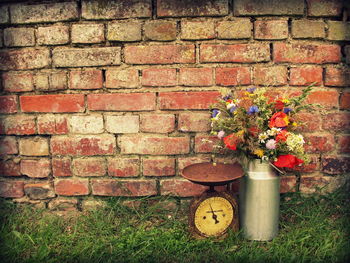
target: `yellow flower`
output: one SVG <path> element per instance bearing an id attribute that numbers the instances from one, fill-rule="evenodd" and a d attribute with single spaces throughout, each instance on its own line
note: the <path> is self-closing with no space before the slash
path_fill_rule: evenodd
<path id="1" fill-rule="evenodd" d="M 259 149 L 254 150 L 254 154 L 261 158 L 264 154 L 264 151 L 262 149 L 258 148 Z"/>
<path id="2" fill-rule="evenodd" d="M 293 121 L 292 126 L 297 127 L 298 125 L 295 121 L 294 123 Z"/>
<path id="3" fill-rule="evenodd" d="M 241 130 L 236 133 L 236 134 L 238 137 L 242 137 L 244 134 L 244 130 Z"/>
<path id="4" fill-rule="evenodd" d="M 282 102 L 286 104 L 290 103 L 291 102 L 287 99 L 282 99 Z"/>

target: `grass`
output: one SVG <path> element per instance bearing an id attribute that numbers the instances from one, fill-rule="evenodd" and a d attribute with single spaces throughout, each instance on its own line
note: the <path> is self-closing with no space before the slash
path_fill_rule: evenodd
<path id="1" fill-rule="evenodd" d="M 123 206 L 118 199 L 110 199 L 106 208 L 71 216 L 58 216 L 54 214 L 28 208 L 18 207 L 6 202 L 2 203 L 0 210 L 1 221 L 0 234 L 1 239 L 0 262 L 127 262 L 350 262 L 350 251 L 349 238 L 350 230 L 349 217 L 350 213 L 349 197 L 345 191 L 339 191 L 325 195 L 302 196 L 296 193 L 283 196 L 281 204 L 280 234 L 272 242 L 256 242 L 244 240 L 241 233 L 231 233 L 224 239 L 219 241 L 211 239 L 193 240 L 189 235 L 187 229 L 187 215 L 182 210 L 174 211 L 168 210 L 163 206 L 165 199 L 145 198 L 138 209 L 134 209 Z"/>

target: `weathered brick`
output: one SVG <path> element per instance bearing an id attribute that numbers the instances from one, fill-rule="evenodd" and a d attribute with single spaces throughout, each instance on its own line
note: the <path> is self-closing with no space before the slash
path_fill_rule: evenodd
<path id="1" fill-rule="evenodd" d="M 222 21 L 218 23 L 216 29 L 217 33 L 217 37 L 220 39 L 246 39 L 251 37 L 252 33 L 252 24 L 249 18 L 237 18 L 233 21 Z"/>
<path id="2" fill-rule="evenodd" d="M 26 49 L 10 50 L 4 50 L 0 51 L 0 70 L 15 70 L 34 69 L 38 69 L 43 68 L 49 66 L 50 62 L 50 51 L 46 48 L 24 48 Z"/>
<path id="3" fill-rule="evenodd" d="M 156 21 L 146 21 L 145 25 L 144 26 L 144 32 L 146 39 L 150 40 L 161 41 L 168 41 L 175 40 L 177 35 L 177 25 L 175 21 L 168 21 L 158 20 L 160 21 L 154 20 Z"/>
<path id="4" fill-rule="evenodd" d="M 157 3 L 157 17 L 176 17 L 199 16 L 223 16 L 228 14 L 228 1 L 226 0 L 201 1 L 197 1 L 185 0 L 181 1 L 163 0 L 159 0 Z"/>
<path id="5" fill-rule="evenodd" d="M 124 115 L 120 116 L 112 115 L 105 115 L 105 118 L 106 130 L 111 133 L 138 133 L 139 131 L 139 116 L 135 115 Z"/>
<path id="6" fill-rule="evenodd" d="M 350 22 L 332 21 L 328 21 L 328 34 L 327 39 L 332 40 L 346 41 L 350 41 Z"/>
<path id="7" fill-rule="evenodd" d="M 73 170 L 72 168 L 73 175 L 83 177 L 105 176 L 107 168 L 106 163 L 105 159 L 98 157 L 90 157 L 88 158 L 82 158 L 74 159 L 72 163 Z"/>
<path id="8" fill-rule="evenodd" d="M 143 175 L 146 176 L 171 176 L 175 175 L 175 159 L 173 158 L 166 159 L 162 158 L 152 158 L 148 159 L 143 159 Z"/>
<path id="9" fill-rule="evenodd" d="M 54 183 L 55 191 L 58 195 L 69 196 L 77 196 L 88 195 L 90 191 L 89 190 L 89 184 L 88 179 L 59 179 L 61 180 L 56 180 Z"/>
<path id="10" fill-rule="evenodd" d="M 209 156 L 198 156 L 198 155 L 195 157 L 184 157 L 178 158 L 178 168 L 180 172 L 186 167 L 190 165 L 200 163 L 209 162 L 211 161 L 211 157 Z"/>
<path id="11" fill-rule="evenodd" d="M 106 206 L 106 202 L 103 200 L 89 200 L 83 199 L 81 205 L 81 209 L 84 211 L 96 211 L 96 209 L 103 208 L 107 207 Z"/>
<path id="12" fill-rule="evenodd" d="M 140 41 L 141 39 L 141 23 L 137 21 L 119 21 L 117 22 L 112 22 L 108 24 L 107 37 L 108 41 L 126 41 L 124 42 Z"/>
<path id="13" fill-rule="evenodd" d="M 254 22 L 254 38 L 263 40 L 266 39 L 273 40 L 277 40 L 286 39 L 288 36 L 288 21 L 286 20 L 258 20 Z"/>
<path id="14" fill-rule="evenodd" d="M 195 45 L 151 45 L 149 46 L 126 46 L 124 50 L 125 56 L 125 62 L 128 64 L 162 64 L 185 63 L 195 63 Z"/>
<path id="15" fill-rule="evenodd" d="M 251 77 L 250 68 L 248 67 L 235 67 L 231 68 L 215 68 L 216 74 L 215 73 L 216 79 L 216 84 L 222 86 L 232 86 L 247 85 L 251 84 Z"/>
<path id="16" fill-rule="evenodd" d="M 101 89 L 103 85 L 103 81 L 102 72 L 101 70 L 97 70 L 94 69 L 90 70 L 76 70 L 70 71 L 70 89 Z"/>
<path id="17" fill-rule="evenodd" d="M 338 138 L 338 140 L 339 150 L 337 150 L 341 153 L 350 153 L 350 136 L 348 135 L 343 135 Z"/>
<path id="18" fill-rule="evenodd" d="M 7 72 L 2 74 L 3 86 L 4 90 L 10 92 L 25 92 L 34 90 L 33 73 L 29 72 L 28 72 Z"/>
<path id="19" fill-rule="evenodd" d="M 21 176 L 20 167 L 18 160 L 14 159 L 15 160 L 10 159 L 8 160 L 0 160 L 0 176 L 4 176 L 15 177 Z"/>
<path id="20" fill-rule="evenodd" d="M 299 112 L 295 117 L 294 121 L 298 124 L 297 130 L 301 132 L 311 132 L 320 131 L 322 122 L 321 116 L 318 114 L 306 112 Z"/>
<path id="21" fill-rule="evenodd" d="M 304 136 L 305 142 L 305 151 L 309 153 L 313 153 L 328 152 L 334 150 L 335 146 L 335 143 L 334 136 L 330 134 L 326 134 L 324 135 L 308 135 Z"/>
<path id="22" fill-rule="evenodd" d="M 46 91 L 50 91 L 63 90 L 68 88 L 67 81 L 67 75 L 66 71 L 58 71 L 54 70 L 56 71 L 42 71 L 34 75 L 34 85 L 36 90 Z"/>
<path id="23" fill-rule="evenodd" d="M 154 136 L 135 135 L 131 136 L 120 136 L 118 139 L 118 144 L 123 154 L 136 154 L 159 155 L 167 155 L 184 154 L 189 153 L 190 143 L 189 137 L 172 137 Z"/>
<path id="24" fill-rule="evenodd" d="M 115 153 L 116 144 L 115 142 L 115 138 L 113 135 L 106 134 L 102 135 L 70 136 L 52 136 L 51 141 L 51 153 L 54 155 L 81 155 L 85 156 L 92 155 L 111 155 Z"/>
<path id="25" fill-rule="evenodd" d="M 70 112 L 82 112 L 85 110 L 84 99 L 84 94 L 58 94 L 56 95 L 36 95 L 20 96 L 20 102 L 21 108 L 23 112 L 53 112 L 57 113 Z"/>
<path id="26" fill-rule="evenodd" d="M 323 21 L 319 20 L 312 20 L 302 19 L 300 20 L 292 20 L 292 37 L 295 38 L 299 39 L 312 38 L 325 38 L 325 24 Z"/>
<path id="27" fill-rule="evenodd" d="M 143 111 L 154 110 L 156 105 L 156 97 L 154 93 L 129 93 L 131 94 L 123 93 L 116 94 L 91 94 L 87 95 L 88 107 L 91 110 L 114 111 Z"/>
<path id="28" fill-rule="evenodd" d="M 16 113 L 17 111 L 17 107 L 18 103 L 17 96 L 15 95 L 6 95 L 4 96 L 0 96 L 0 113 Z"/>
<path id="29" fill-rule="evenodd" d="M 317 192 L 318 193 L 323 193 L 332 192 L 336 190 L 338 188 L 343 185 L 342 179 L 338 177 L 328 176 L 302 176 L 300 179 L 300 185 L 299 190 L 301 193 L 310 194 Z"/>
<path id="30" fill-rule="evenodd" d="M 73 211 L 78 211 L 78 201 L 77 199 L 58 197 L 55 198 L 48 203 L 48 207 L 50 210 L 57 211 L 62 211 L 66 212 Z"/>
<path id="31" fill-rule="evenodd" d="M 161 109 L 169 109 L 173 110 L 184 109 L 208 109 L 209 106 L 215 102 L 219 95 L 219 92 L 209 91 L 205 91 L 201 92 L 165 92 L 159 93 L 159 101 Z"/>
<path id="32" fill-rule="evenodd" d="M 175 127 L 175 116 L 172 114 L 142 114 L 144 115 L 140 115 L 140 130 L 141 132 L 160 133 L 169 133 L 174 131 Z"/>
<path id="33" fill-rule="evenodd" d="M 160 189 L 161 195 L 166 195 L 175 196 L 186 197 L 197 196 L 203 193 L 206 189 L 206 187 L 198 184 L 195 184 L 186 180 L 186 181 L 182 179 L 170 179 L 168 180 L 162 180 L 160 183 Z"/>
<path id="34" fill-rule="evenodd" d="M 38 27 L 38 28 L 36 32 L 37 43 L 40 45 L 58 45 L 67 44 L 69 41 L 69 27 L 64 25 L 52 25 L 54 26 L 50 26 Z"/>
<path id="35" fill-rule="evenodd" d="M 72 43 L 100 43 L 104 41 L 105 40 L 104 33 L 104 25 L 102 24 L 73 24 L 71 30 L 71 35 Z"/>
<path id="36" fill-rule="evenodd" d="M 299 63 L 335 63 L 340 62 L 341 58 L 341 53 L 340 46 L 336 45 L 326 44 L 294 44 L 278 43 L 274 43 L 273 49 L 273 53 L 274 61 L 278 63 L 282 62 Z"/>
<path id="37" fill-rule="evenodd" d="M 15 24 L 20 23 L 30 23 L 47 22 L 66 21 L 78 19 L 79 15 L 78 10 L 78 6 L 77 2 L 70 2 L 53 3 L 41 4 L 19 4 L 10 6 L 11 22 Z"/>
<path id="38" fill-rule="evenodd" d="M 20 138 L 19 141 L 19 152 L 21 155 L 32 156 L 44 156 L 49 155 L 49 147 L 48 140 L 47 138 L 39 137 L 31 137 L 27 138 Z"/>
<path id="39" fill-rule="evenodd" d="M 0 33 L 0 47 L 3 47 L 3 31 L 1 28 Z M 1 15 L 1 14 L 0 13 L 0 15 Z"/>
<path id="40" fill-rule="evenodd" d="M 0 134 L 5 134 L 12 135 L 10 134 L 19 135 L 31 135 L 36 133 L 36 131 L 35 116 L 21 115 L 10 115 L 12 116 L 1 117 L 0 120 Z"/>
<path id="41" fill-rule="evenodd" d="M 25 184 L 24 187 L 24 191 L 27 196 L 31 199 L 37 200 L 41 200 L 55 197 L 55 195 L 53 187 L 50 183 L 45 183 L 35 183 Z"/>
<path id="42" fill-rule="evenodd" d="M 135 177 L 139 176 L 140 172 L 140 162 L 139 158 L 121 158 L 116 157 L 112 158 L 108 158 L 108 174 L 109 176 L 118 177 Z"/>
<path id="43" fill-rule="evenodd" d="M 184 132 L 206 132 L 210 130 L 210 114 L 208 113 L 202 113 L 192 112 L 190 113 L 181 113 L 179 114 L 178 125 L 178 130 Z"/>
<path id="44" fill-rule="evenodd" d="M 38 133 L 41 134 L 64 134 L 68 133 L 68 126 L 67 117 L 63 115 L 45 114 L 47 115 L 41 115 L 37 117 L 37 121 Z"/>
<path id="45" fill-rule="evenodd" d="M 202 44 L 200 47 L 200 61 L 204 63 L 209 62 L 231 62 L 248 63 L 270 61 L 270 49 L 268 44 L 234 44 L 230 45 L 218 44 Z"/>
<path id="46" fill-rule="evenodd" d="M 181 39 L 186 40 L 198 40 L 211 39 L 215 38 L 214 21 L 182 21 L 181 24 Z"/>
<path id="47" fill-rule="evenodd" d="M 282 193 L 295 192 L 296 190 L 297 184 L 297 180 L 295 176 L 281 176 L 280 179 L 280 193 Z"/>
<path id="48" fill-rule="evenodd" d="M 9 22 L 9 13 L 8 9 L 9 9 L 7 5 L 1 5 L 0 8 L 0 24 L 5 24 Z"/>
<path id="49" fill-rule="evenodd" d="M 99 0 L 82 0 L 82 17 L 89 20 L 104 19 L 112 19 L 144 17 L 151 17 L 152 13 L 151 0 L 138 0 L 130 1 L 128 0 L 110 1 L 108 3 L 104 3 Z"/>
<path id="50" fill-rule="evenodd" d="M 146 69 L 142 70 L 142 85 L 145 86 L 176 86 L 177 84 L 177 80 L 176 69 L 168 68 L 157 69 L 153 68 L 148 68 L 150 69 Z"/>
<path id="51" fill-rule="evenodd" d="M 107 69 L 106 72 L 106 83 L 105 81 L 106 88 L 137 88 L 139 85 L 139 74 L 137 69 Z"/>
<path id="52" fill-rule="evenodd" d="M 73 175 L 71 167 L 71 159 L 67 157 L 63 157 L 65 158 L 52 158 L 52 172 L 54 177 L 66 177 L 71 176 Z"/>
<path id="53" fill-rule="evenodd" d="M 214 152 L 214 148 L 216 144 L 217 144 L 219 140 L 216 136 L 198 135 L 195 138 L 195 142 L 194 151 L 197 153 L 209 153 Z"/>
<path id="54" fill-rule="evenodd" d="M 13 154 L 17 154 L 18 153 L 18 149 L 17 144 L 16 137 L 10 136 L 0 137 L 0 156 L 3 155 Z"/>
<path id="55" fill-rule="evenodd" d="M 350 92 L 344 92 L 341 94 L 340 101 L 340 109 L 348 109 L 349 111 L 350 107 Z"/>
<path id="56" fill-rule="evenodd" d="M 350 69 L 346 68 L 326 68 L 325 73 L 325 85 L 328 86 L 350 86 Z"/>
<path id="57" fill-rule="evenodd" d="M 346 63 L 349 64 L 350 64 L 350 45 L 346 46 L 345 45 L 344 52 L 345 50 L 346 59 Z"/>
<path id="58" fill-rule="evenodd" d="M 343 4 L 342 5 L 342 0 L 307 0 L 307 5 L 308 15 L 311 16 L 318 16 L 316 17 L 323 16 L 337 16 L 341 15 L 342 8 Z"/>
<path id="59" fill-rule="evenodd" d="M 350 170 L 350 159 L 349 157 L 331 156 L 323 156 L 322 159 L 322 170 L 324 173 L 334 175 L 348 173 Z"/>
<path id="60" fill-rule="evenodd" d="M 306 102 L 309 103 L 319 104 L 327 108 L 337 108 L 339 103 L 339 95 L 338 91 L 334 90 L 318 90 L 320 91 L 315 91 L 311 92 L 309 96 L 307 98 Z"/>
<path id="61" fill-rule="evenodd" d="M 68 121 L 69 125 L 69 129 L 70 133 L 77 134 L 96 134 L 103 133 L 104 129 L 103 119 L 102 115 L 74 115 L 69 117 Z"/>
<path id="62" fill-rule="evenodd" d="M 213 84 L 213 69 L 211 68 L 180 68 L 180 75 L 179 79 L 180 85 L 189 86 L 212 86 Z"/>
<path id="63" fill-rule="evenodd" d="M 327 114 L 323 117 L 324 119 L 322 127 L 323 129 L 328 130 L 332 132 L 339 131 L 346 131 L 350 129 L 350 114 L 346 112 L 341 112 L 337 113 L 329 113 Z"/>
<path id="64" fill-rule="evenodd" d="M 21 27 L 19 28 L 6 28 L 3 33 L 4 35 L 4 45 L 8 47 L 17 47 L 34 46 L 35 44 L 34 28 L 29 28 Z"/>
<path id="65" fill-rule="evenodd" d="M 284 1 L 274 0 L 263 0 L 259 1 L 253 0 L 235 0 L 233 8 L 235 15 L 290 15 L 303 15 L 304 11 L 304 0 L 288 0 Z"/>
<path id="66" fill-rule="evenodd" d="M 301 86 L 317 85 L 321 85 L 322 83 L 322 77 L 323 71 L 322 67 L 314 66 L 307 66 L 303 67 L 294 67 L 290 69 L 290 85 Z"/>
<path id="67" fill-rule="evenodd" d="M 119 65 L 121 62 L 121 47 L 96 47 L 94 48 L 57 48 L 53 50 L 53 65 L 56 67 L 73 67 L 96 66 L 104 66 Z"/>
<path id="68" fill-rule="evenodd" d="M 283 66 L 272 66 L 268 67 L 255 67 L 253 70 L 253 74 L 254 78 L 253 79 L 253 83 L 256 85 L 278 86 L 287 84 L 287 68 Z"/>
<path id="69" fill-rule="evenodd" d="M 47 178 L 51 173 L 51 164 L 49 159 L 45 158 L 46 159 L 30 160 L 21 160 L 20 166 L 20 170 L 22 175 L 25 175 L 31 178 Z"/>
<path id="70" fill-rule="evenodd" d="M 91 179 L 92 193 L 93 195 L 104 196 L 130 196 L 134 197 L 139 196 L 151 196 L 157 194 L 156 184 L 155 180 L 126 180 L 120 181 L 122 180 L 106 179 Z"/>
<path id="71" fill-rule="evenodd" d="M 24 182 L 22 181 L 0 181 L 0 195 L 1 197 L 10 198 L 19 198 L 24 196 Z"/>
<path id="72" fill-rule="evenodd" d="M 293 168 L 292 170 L 297 171 L 303 173 L 311 173 L 315 172 L 319 170 L 319 154 L 315 155 L 317 156 L 310 156 L 309 154 L 310 159 L 310 163 L 306 164 L 307 163 L 304 163 L 301 165 Z"/>

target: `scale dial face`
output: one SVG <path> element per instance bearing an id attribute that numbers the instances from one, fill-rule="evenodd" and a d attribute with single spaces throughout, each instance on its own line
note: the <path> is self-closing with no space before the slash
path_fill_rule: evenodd
<path id="1" fill-rule="evenodd" d="M 229 200 L 223 197 L 219 196 L 215 196 L 204 199 L 198 206 L 195 210 L 194 217 L 194 225 L 197 231 L 203 236 L 208 236 L 206 237 L 215 236 L 219 236 L 225 233 L 232 223 L 235 217 L 235 212 L 233 206 Z"/>

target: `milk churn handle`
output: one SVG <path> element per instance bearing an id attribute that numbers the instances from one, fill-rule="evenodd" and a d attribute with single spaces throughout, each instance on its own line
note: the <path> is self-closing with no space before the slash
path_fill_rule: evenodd
<path id="1" fill-rule="evenodd" d="M 270 162 L 269 163 L 270 165 L 280 173 L 283 174 L 287 174 L 283 171 L 282 171 L 279 169 L 274 165 Z"/>

